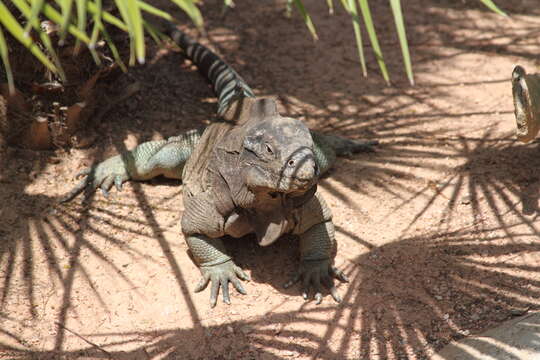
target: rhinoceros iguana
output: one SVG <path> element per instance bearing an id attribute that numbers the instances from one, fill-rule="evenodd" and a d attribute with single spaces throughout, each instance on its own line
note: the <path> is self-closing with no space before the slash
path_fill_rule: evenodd
<path id="1" fill-rule="evenodd" d="M 298 235 L 301 255 L 299 269 L 285 285 L 287 288 L 298 281 L 302 282 L 303 296 L 307 300 L 309 288 L 314 288 L 317 305 L 322 301 L 322 286 L 327 287 L 336 302 L 342 301 L 333 283 L 335 277 L 343 282 L 347 281 L 346 275 L 332 264 L 336 245 L 330 209 L 317 191 L 317 178 L 331 167 L 336 155 L 369 150 L 375 141 L 355 141 L 310 131 L 302 121 L 292 118 L 279 116 L 275 99 L 255 97 L 251 89 L 235 71 L 206 47 L 194 41 L 181 31 L 172 29 L 171 36 L 210 81 L 218 98 L 218 114 L 221 120 L 210 125 L 203 131 L 196 130 L 165 140 L 144 142 L 131 151 L 110 158 L 79 174 L 87 176 L 61 201 L 69 201 L 84 190 L 92 191 L 100 187 L 105 195 L 114 183 L 119 191 L 124 181 L 131 180 L 146 180 L 159 175 L 182 180 L 185 211 L 181 221 L 182 230 L 192 256 L 203 275 L 194 291 L 202 291 L 211 282 L 210 304 L 215 307 L 220 287 L 225 303 L 230 304 L 229 281 L 241 294 L 246 293 L 239 279 L 248 280 L 248 275 L 236 265 L 226 249 L 223 239 L 226 235 L 238 238 L 254 232 L 261 247 L 271 244 L 284 234 Z"/>

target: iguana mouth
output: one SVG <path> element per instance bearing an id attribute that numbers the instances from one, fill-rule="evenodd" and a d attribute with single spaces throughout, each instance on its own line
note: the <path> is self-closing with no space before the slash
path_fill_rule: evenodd
<path id="1" fill-rule="evenodd" d="M 281 177 L 279 187 L 285 190 L 284 193 L 296 193 L 306 191 L 311 188 L 316 181 L 316 178 L 306 179 L 299 178 L 293 176 L 289 177 Z"/>

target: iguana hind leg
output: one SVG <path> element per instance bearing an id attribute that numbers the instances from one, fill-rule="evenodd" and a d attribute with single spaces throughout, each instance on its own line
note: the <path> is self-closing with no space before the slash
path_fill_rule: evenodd
<path id="1" fill-rule="evenodd" d="M 108 192 L 114 183 L 120 192 L 123 183 L 128 180 L 135 180 L 139 181 L 148 180 L 157 176 L 162 175 L 169 178 L 182 179 L 182 170 L 200 137 L 201 131 L 193 130 L 181 135 L 164 140 L 144 142 L 132 150 L 112 157 L 90 168 L 81 171 L 77 176 L 86 176 L 74 189 L 60 199 L 60 202 L 68 202 L 84 191 L 88 194 L 100 188 L 106 197 Z"/>

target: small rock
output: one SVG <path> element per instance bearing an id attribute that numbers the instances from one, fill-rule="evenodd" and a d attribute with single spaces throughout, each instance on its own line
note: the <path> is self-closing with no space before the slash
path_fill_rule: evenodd
<path id="1" fill-rule="evenodd" d="M 480 319 L 480 316 L 477 314 L 475 313 L 471 315 L 471 319 L 474 321 L 476 321 Z"/>
<path id="2" fill-rule="evenodd" d="M 234 328 L 233 330 L 232 326 L 228 325 L 227 328 L 226 326 L 227 332 L 232 333 L 234 333 Z"/>
<path id="3" fill-rule="evenodd" d="M 246 326 L 243 326 L 240 330 L 242 333 L 246 335 L 252 332 L 253 330 L 254 329 L 250 326 L 248 325 L 244 325 Z"/>
<path id="4" fill-rule="evenodd" d="M 440 300 L 439 301 L 443 299 L 443 297 L 439 295 L 436 295 L 434 296 L 436 300 Z"/>

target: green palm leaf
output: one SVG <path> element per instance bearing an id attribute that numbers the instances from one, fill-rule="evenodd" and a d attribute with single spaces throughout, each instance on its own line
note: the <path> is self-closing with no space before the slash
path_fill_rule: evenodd
<path id="1" fill-rule="evenodd" d="M 134 31 L 134 26 L 130 19 L 126 5 L 126 0 L 115 0 L 116 4 L 119 11 L 128 29 L 127 31 L 130 37 L 130 56 L 129 63 L 132 67 L 135 63 L 136 56 L 135 52 Z"/>
<path id="2" fill-rule="evenodd" d="M 356 4 L 356 0 L 347 0 L 345 9 L 348 11 L 352 18 L 353 28 L 357 47 L 358 55 L 360 60 L 362 72 L 363 76 L 367 76 L 367 70 L 365 58 L 363 50 L 363 44 L 361 34 L 360 21 Z"/>
<path id="3" fill-rule="evenodd" d="M 0 22 L 7 31 L 10 32 L 13 37 L 23 45 L 46 67 L 53 72 L 58 72 L 58 70 L 55 66 L 39 48 L 33 41 L 30 36 L 25 36 L 25 31 L 13 15 L 1 0 L 0 1 Z"/>
<path id="4" fill-rule="evenodd" d="M 492 0 L 480 0 L 483 4 L 491 10 L 499 14 L 500 15 L 507 17 L 508 15 L 495 5 Z"/>
<path id="5" fill-rule="evenodd" d="M 194 23 L 198 28 L 202 28 L 203 24 L 203 21 L 202 16 L 199 10 L 196 5 L 195 5 L 193 0 L 170 0 L 174 3 L 184 11 L 188 14 Z"/>
<path id="6" fill-rule="evenodd" d="M 25 36 L 29 36 L 30 30 L 35 23 L 39 23 L 39 16 L 42 11 L 45 1 L 43 0 L 36 0 L 31 2 L 31 11 L 29 16 L 26 17 L 30 20 L 29 21 L 24 30 Z"/>
<path id="7" fill-rule="evenodd" d="M 119 29 L 127 32 L 128 28 L 126 24 L 116 17 L 112 15 L 108 12 L 103 10 L 101 0 L 96 0 L 95 3 L 91 1 L 88 1 L 87 6 L 87 10 L 95 16 L 99 16 L 99 21 L 101 24 L 102 20 L 110 24 L 115 26 Z M 94 17 L 94 21 L 96 20 Z"/>
<path id="8" fill-rule="evenodd" d="M 95 48 L 100 37 L 104 38 L 115 59 L 125 71 L 125 66 L 120 58 L 118 50 L 107 31 L 107 27 L 112 25 L 130 34 L 130 64 L 143 63 L 145 56 L 145 31 L 157 42 L 163 35 L 144 19 L 143 14 L 150 14 L 174 23 L 174 18 L 168 13 L 144 0 L 115 0 L 114 2 L 120 14 L 119 18 L 104 10 L 102 0 L 55 0 L 50 1 L 40 0 L 10 0 L 27 20 L 26 24 L 21 24 L 16 15 L 11 13 L 2 0 L 0 0 L 0 25 L 20 42 L 50 70 L 56 72 L 64 79 L 61 66 L 52 41 L 47 32 L 42 30 L 40 17 L 43 15 L 55 24 L 61 26 L 60 39 L 61 43 L 68 35 L 75 37 L 75 54 L 79 51 L 82 44 L 86 44 L 94 57 L 96 63 L 100 64 L 100 58 Z M 368 73 L 363 48 L 361 25 L 363 23 L 383 77 L 389 84 L 390 78 L 379 43 L 368 0 L 340 0 L 343 8 L 351 15 L 356 45 L 363 75 Z M 401 0 L 389 0 L 403 57 L 405 69 L 410 83 L 414 85 L 414 76 L 401 5 Z M 197 27 L 202 28 L 203 24 L 202 16 L 196 4 L 198 0 L 169 0 L 187 13 Z M 313 38 L 318 38 L 314 23 L 302 0 L 286 0 L 287 15 L 289 14 L 293 3 L 300 13 Z M 2 32 L 0 42 L 0 56 L 9 79 L 13 80 L 9 63 L 7 43 Z M 503 16 L 508 16 L 491 0 L 478 0 L 491 10 Z M 32 28 L 37 33 L 40 42 L 47 52 L 42 51 L 29 35 Z M 325 0 L 330 14 L 334 13 L 334 0 Z M 89 19 L 93 23 L 89 34 L 86 33 Z M 232 0 L 223 0 L 225 6 L 233 6 Z M 76 13 L 72 10 L 75 1 Z"/>
<path id="9" fill-rule="evenodd" d="M 77 29 L 81 32 L 86 32 L 87 20 L 87 3 L 86 5 L 87 0 L 76 0 L 77 18 Z M 78 54 L 80 50 L 81 45 L 81 41 L 78 39 L 76 40 L 75 49 L 75 54 Z"/>
<path id="10" fill-rule="evenodd" d="M 299 11 L 305 23 L 313 37 L 316 41 L 318 39 L 318 35 L 317 35 L 315 27 L 310 16 L 306 10 L 302 1 L 303 0 L 294 0 L 294 3 Z"/>
<path id="11" fill-rule="evenodd" d="M 9 60 L 7 43 L 6 43 L 4 35 L 2 30 L 0 26 L 0 56 L 2 60 L 4 67 L 7 79 L 9 91 L 12 95 L 15 91 L 14 83 L 13 76 Z"/>
<path id="12" fill-rule="evenodd" d="M 329 14 L 332 15 L 334 14 L 334 7 L 333 0 L 327 0 L 327 5 L 329 10 Z"/>
<path id="13" fill-rule="evenodd" d="M 42 13 L 51 21 L 56 24 L 61 24 L 62 16 L 52 5 L 45 3 L 42 9 Z M 87 44 L 90 42 L 90 38 L 86 34 L 85 32 L 80 30 L 72 24 L 68 24 L 67 30 L 71 35 L 78 39 Z"/>
<path id="14" fill-rule="evenodd" d="M 139 6 L 139 2 L 136 0 L 127 0 L 126 7 L 129 20 L 128 24 L 130 23 L 132 27 L 133 34 L 132 35 L 134 40 L 136 57 L 140 65 L 145 62 L 145 42 L 144 35 L 143 22 Z"/>
<path id="15" fill-rule="evenodd" d="M 119 54 L 119 52 L 116 46 L 112 40 L 109 34 L 105 28 L 106 27 L 102 27 L 101 30 L 105 40 L 107 44 L 110 49 L 114 59 L 124 73 L 128 72 L 127 71 L 127 68 L 121 58 Z"/>
<path id="16" fill-rule="evenodd" d="M 390 0 L 391 8 L 394 16 L 394 20 L 396 25 L 396 29 L 400 43 L 403 58 L 406 72 L 408 78 L 411 85 L 414 85 L 414 79 L 408 44 L 404 22 L 402 13 L 401 8 L 400 0 Z"/>
<path id="17" fill-rule="evenodd" d="M 64 43 L 67 32 L 67 28 L 71 18 L 72 12 L 72 10 L 73 0 L 60 0 L 62 15 L 61 29 L 60 36 L 60 43 Z"/>
<path id="18" fill-rule="evenodd" d="M 364 21 L 368 35 L 371 44 L 378 64 L 384 79 L 389 85 L 390 81 L 389 74 L 384 61 L 382 51 L 380 47 L 370 11 L 368 0 L 358 0 Z"/>
<path id="19" fill-rule="evenodd" d="M 148 13 L 162 18 L 168 21 L 174 21 L 174 19 L 170 14 L 155 7 L 147 3 L 142 1 L 138 1 L 139 8 L 143 11 L 147 12 Z"/>
<path id="20" fill-rule="evenodd" d="M 28 20 L 28 24 L 31 28 L 33 27 L 40 38 L 41 42 L 46 48 L 48 53 L 52 58 L 55 65 L 58 70 L 59 76 L 65 81 L 65 74 L 62 69 L 60 61 L 53 46 L 52 41 L 46 31 L 42 31 L 40 22 L 38 18 L 34 17 L 32 10 L 26 1 L 22 0 L 12 0 L 12 2 L 18 9 Z M 29 35 L 25 27 L 25 36 Z"/>

